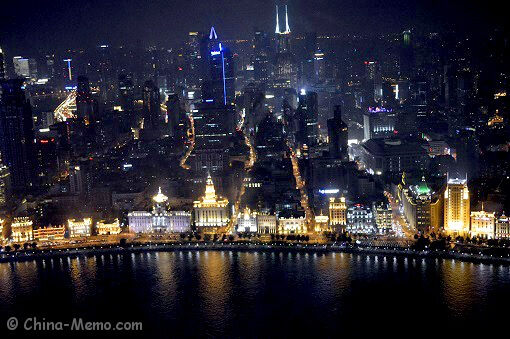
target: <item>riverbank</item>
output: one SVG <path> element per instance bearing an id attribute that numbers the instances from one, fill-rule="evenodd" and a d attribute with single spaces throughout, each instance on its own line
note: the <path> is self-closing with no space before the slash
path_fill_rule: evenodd
<path id="1" fill-rule="evenodd" d="M 464 253 L 452 251 L 416 251 L 411 249 L 393 248 L 382 248 L 351 246 L 336 244 L 307 244 L 285 243 L 280 244 L 272 243 L 204 243 L 182 242 L 178 243 L 128 245 L 124 247 L 116 246 L 103 246 L 67 249 L 39 250 L 34 251 L 2 253 L 0 257 L 0 263 L 50 259 L 59 258 L 90 257 L 100 255 L 113 255 L 148 252 L 191 251 L 241 251 L 276 252 L 296 252 L 326 254 L 331 253 L 340 253 L 402 257 L 417 258 L 450 259 L 476 263 L 510 265 L 510 257 L 495 256 L 489 255 Z"/>

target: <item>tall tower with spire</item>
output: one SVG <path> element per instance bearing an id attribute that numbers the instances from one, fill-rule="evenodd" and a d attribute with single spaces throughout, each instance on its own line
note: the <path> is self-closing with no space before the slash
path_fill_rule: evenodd
<path id="1" fill-rule="evenodd" d="M 294 57 L 291 52 L 291 42 L 290 44 L 291 31 L 289 23 L 288 5 L 285 5 L 285 31 L 281 30 L 280 25 L 279 6 L 276 4 L 276 27 L 275 31 L 277 44 L 277 51 L 275 63 L 275 70 L 274 72 L 275 76 L 273 86 L 276 88 L 295 88 L 297 85 L 297 66 L 296 68 Z"/>

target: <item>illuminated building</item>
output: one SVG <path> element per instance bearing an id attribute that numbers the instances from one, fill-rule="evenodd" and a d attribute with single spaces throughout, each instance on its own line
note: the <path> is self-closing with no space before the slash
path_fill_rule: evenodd
<path id="1" fill-rule="evenodd" d="M 342 232 L 345 228 L 347 224 L 347 208 L 345 196 L 338 199 L 338 200 L 334 198 L 330 198 L 329 205 L 329 217 L 332 228 L 335 232 Z"/>
<path id="2" fill-rule="evenodd" d="M 12 186 L 14 191 L 22 192 L 30 188 L 33 184 L 35 176 L 34 133 L 32 111 L 30 103 L 27 99 L 23 87 L 23 80 L 17 79 L 4 81 L 1 83 L 0 112 L 0 151 L 3 163 L 9 168 Z"/>
<path id="3" fill-rule="evenodd" d="M 24 242 L 33 240 L 33 221 L 28 217 L 15 217 L 11 225 L 12 235 L 11 235 L 14 242 Z"/>
<path id="4" fill-rule="evenodd" d="M 428 169 L 429 161 L 429 157 L 427 152 L 418 141 L 405 141 L 398 139 L 371 139 L 366 141 L 362 145 L 362 150 L 361 159 L 369 173 L 377 175 L 395 175 L 404 172 L 422 172 Z"/>
<path id="5" fill-rule="evenodd" d="M 273 87 L 276 88 L 296 88 L 297 84 L 297 68 L 295 64 L 294 56 L 291 52 L 290 37 L 291 30 L 290 30 L 287 4 L 285 7 L 286 12 L 285 21 L 285 31 L 281 31 L 280 27 L 278 6 L 276 6 L 276 27 L 275 31 L 277 43 L 277 50 L 275 66 L 275 77 Z"/>
<path id="6" fill-rule="evenodd" d="M 355 204 L 357 205 L 347 208 L 347 225 L 346 229 L 348 233 L 369 234 L 373 234 L 377 232 L 374 225 L 374 221 L 372 209 L 364 206 L 360 204 Z"/>
<path id="7" fill-rule="evenodd" d="M 322 211 L 321 214 L 316 216 L 315 217 L 315 232 L 319 233 L 322 232 L 327 232 L 331 231 L 331 228 L 329 224 L 329 217 L 322 214 Z"/>
<path id="8" fill-rule="evenodd" d="M 96 230 L 98 235 L 113 235 L 120 234 L 121 232 L 120 223 L 118 218 L 111 222 L 109 223 L 104 220 L 100 221 L 96 223 Z"/>
<path id="9" fill-rule="evenodd" d="M 258 228 L 257 232 L 260 234 L 276 234 L 277 232 L 277 220 L 275 215 L 263 214 L 258 213 L 260 214 L 257 214 L 257 228 Z"/>
<path id="10" fill-rule="evenodd" d="M 0 207 L 4 206 L 7 202 L 9 197 L 10 191 L 10 172 L 7 166 L 4 165 L 1 160 L 1 153 L 0 156 Z"/>
<path id="11" fill-rule="evenodd" d="M 294 214 L 290 213 L 286 214 L 280 214 L 278 217 L 278 234 L 306 234 L 306 221 L 304 213 L 300 214 L 298 213 Z"/>
<path id="12" fill-rule="evenodd" d="M 16 75 L 17 76 L 21 78 L 29 78 L 30 76 L 29 59 L 21 57 L 22 56 L 15 56 L 14 58 L 13 56 L 13 61 L 14 71 Z"/>
<path id="13" fill-rule="evenodd" d="M 364 140 L 374 139 L 379 138 L 385 138 L 392 137 L 394 133 L 396 121 L 396 115 L 391 109 L 387 109 L 382 107 L 369 107 L 363 116 Z"/>
<path id="14" fill-rule="evenodd" d="M 33 236 L 35 240 L 40 241 L 46 241 L 63 240 L 65 236 L 65 227 L 64 225 L 60 226 L 53 226 L 49 225 L 51 226 L 38 228 L 33 230 Z"/>
<path id="15" fill-rule="evenodd" d="M 151 212 L 143 211 L 133 211 L 128 214 L 129 231 L 133 233 L 169 232 L 167 233 L 178 232 L 185 232 L 189 231 L 190 227 L 191 213 L 184 211 L 167 211 L 167 205 L 168 197 L 161 192 L 161 188 L 159 188 L 158 193 L 152 197 L 154 204 Z"/>
<path id="16" fill-rule="evenodd" d="M 431 190 L 427 185 L 423 176 L 419 185 L 412 185 L 407 189 L 403 189 L 402 194 L 402 204 L 405 218 L 413 230 L 415 229 L 423 233 L 429 231 L 431 224 Z"/>
<path id="17" fill-rule="evenodd" d="M 240 211 L 237 219 L 238 225 L 238 229 L 237 227 L 238 232 L 249 232 L 253 233 L 257 232 L 257 212 L 253 211 L 253 212 L 247 207 L 242 211 Z"/>
<path id="18" fill-rule="evenodd" d="M 392 229 L 392 210 L 389 204 L 383 203 L 373 204 L 373 213 L 375 221 L 375 226 L 377 227 L 377 231 L 382 234 L 387 233 Z"/>
<path id="19" fill-rule="evenodd" d="M 71 238 L 78 237 L 87 237 L 91 235 L 92 219 L 90 218 L 85 218 L 81 220 L 72 219 L 68 219 L 68 225 L 69 235 Z"/>
<path id="20" fill-rule="evenodd" d="M 296 113 L 296 116 L 298 120 L 298 129 L 296 132 L 296 140 L 302 145 L 313 146 L 317 144 L 319 135 L 318 122 L 318 95 L 314 92 L 307 92 L 302 90 L 298 97 L 299 103 Z"/>
<path id="21" fill-rule="evenodd" d="M 133 211 L 128 214 L 129 231 L 132 233 L 148 233 L 152 231 L 152 213 L 145 211 Z"/>
<path id="22" fill-rule="evenodd" d="M 487 239 L 491 239 L 495 238 L 495 212 L 490 212 L 484 211 L 482 202 L 482 211 L 474 211 L 470 213 L 471 221 L 471 236 L 481 238 Z"/>
<path id="23" fill-rule="evenodd" d="M 500 239 L 509 239 L 510 237 L 510 218 L 508 217 L 503 213 L 503 215 L 496 219 L 495 224 L 495 238 Z"/>
<path id="24" fill-rule="evenodd" d="M 444 193 L 444 229 L 446 233 L 452 236 L 467 236 L 469 232 L 470 220 L 470 201 L 469 192 L 466 179 L 448 179 L 446 189 Z"/>
<path id="25" fill-rule="evenodd" d="M 6 75 L 5 58 L 4 53 L 1 47 L 0 48 L 0 81 L 5 79 Z"/>
<path id="26" fill-rule="evenodd" d="M 205 195 L 197 201 L 194 201 L 195 226 L 206 232 L 216 232 L 219 228 L 227 226 L 229 221 L 228 214 L 228 200 L 220 196 L 216 195 L 214 184 L 210 175 L 208 173 L 206 184 Z"/>
<path id="27" fill-rule="evenodd" d="M 0 218 L 0 240 L 3 240 L 4 239 L 3 234 L 4 227 L 5 221 L 4 219 Z"/>

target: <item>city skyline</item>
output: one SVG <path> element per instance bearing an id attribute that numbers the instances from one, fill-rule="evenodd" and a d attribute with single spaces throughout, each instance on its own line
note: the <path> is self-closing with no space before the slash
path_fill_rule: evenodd
<path id="1" fill-rule="evenodd" d="M 59 50 L 94 47 L 106 43 L 114 46 L 133 45 L 140 39 L 147 47 L 152 45 L 174 47 L 183 42 L 182 38 L 187 32 L 207 30 L 211 25 L 216 26 L 225 39 L 247 39 L 255 27 L 268 31 L 274 29 L 274 19 L 267 15 L 268 11 L 272 11 L 275 4 L 288 4 L 290 15 L 294 18 L 293 31 L 300 35 L 312 31 L 327 35 L 369 35 L 397 33 L 407 29 L 415 29 L 419 31 L 440 32 L 456 31 L 483 34 L 492 28 L 503 28 L 507 25 L 496 1 L 491 0 L 482 4 L 468 3 L 459 0 L 422 3 L 418 1 L 382 1 L 370 0 L 353 3 L 349 1 L 316 1 L 312 3 L 303 0 L 219 1 L 173 1 L 155 0 L 143 5 L 139 2 L 130 0 L 121 2 L 95 1 L 80 2 L 72 0 L 64 2 L 51 1 L 47 2 L 29 1 L 24 9 L 26 16 L 15 16 L 16 7 L 13 2 L 4 4 L 0 22 L 0 44 L 13 53 L 47 51 L 50 44 Z M 179 12 L 172 9 L 179 8 Z"/>

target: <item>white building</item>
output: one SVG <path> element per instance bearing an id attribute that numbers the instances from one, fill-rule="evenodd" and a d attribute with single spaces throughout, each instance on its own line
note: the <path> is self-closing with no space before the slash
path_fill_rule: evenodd
<path id="1" fill-rule="evenodd" d="M 150 212 L 142 211 L 133 211 L 128 214 L 129 231 L 132 233 L 150 233 L 152 230 L 152 215 Z"/>
<path id="2" fill-rule="evenodd" d="M 154 203 L 152 212 L 140 211 L 133 211 L 128 214 L 129 230 L 133 233 L 143 233 L 160 232 L 167 233 L 178 232 L 180 233 L 190 231 L 191 213 L 184 211 L 168 211 L 166 205 L 169 198 L 162 193 L 160 188 L 157 194 L 152 199 Z"/>
<path id="3" fill-rule="evenodd" d="M 257 212 L 252 212 L 247 206 L 243 211 L 239 212 L 238 219 L 237 217 L 238 226 L 237 228 L 238 232 L 245 232 L 256 233 L 257 231 Z"/>
<path id="4" fill-rule="evenodd" d="M 277 220 L 276 215 L 262 214 L 257 214 L 257 232 L 260 234 L 276 234 L 277 232 Z"/>
<path id="5" fill-rule="evenodd" d="M 374 234 L 376 230 L 374 223 L 373 213 L 371 208 L 366 207 L 360 204 L 357 204 L 347 209 L 347 231 L 351 233 Z"/>
<path id="6" fill-rule="evenodd" d="M 87 237 L 91 235 L 92 219 L 90 218 L 85 218 L 82 220 L 70 219 L 68 220 L 68 224 L 69 234 L 71 238 L 76 237 Z"/>
<path id="7" fill-rule="evenodd" d="M 510 237 L 510 218 L 504 214 L 498 218 L 495 223 L 496 234 L 496 238 L 499 239 L 509 239 Z"/>

